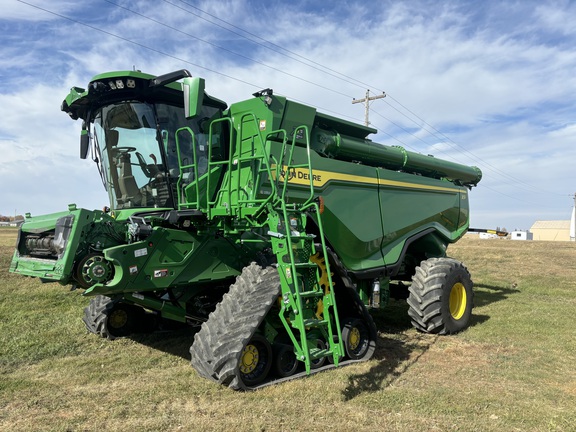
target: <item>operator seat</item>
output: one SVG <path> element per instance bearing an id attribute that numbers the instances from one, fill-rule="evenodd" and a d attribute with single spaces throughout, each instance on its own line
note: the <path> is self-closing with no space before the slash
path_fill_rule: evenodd
<path id="1" fill-rule="evenodd" d="M 132 172 L 131 159 L 130 153 L 126 151 L 118 150 L 118 142 L 119 136 L 118 131 L 110 130 L 107 133 L 107 144 L 115 155 L 114 159 L 118 168 L 118 180 L 117 184 L 118 190 L 118 194 L 117 198 L 119 203 L 125 206 L 136 205 L 140 205 L 143 198 Z"/>
<path id="2" fill-rule="evenodd" d="M 131 158 L 130 154 L 126 152 L 127 153 L 122 153 L 118 156 L 120 161 L 119 166 L 120 170 L 119 177 L 119 184 L 122 195 L 122 199 L 125 204 L 129 202 L 136 205 L 140 204 L 142 200 L 142 195 L 138 187 L 135 179 L 132 173 Z"/>

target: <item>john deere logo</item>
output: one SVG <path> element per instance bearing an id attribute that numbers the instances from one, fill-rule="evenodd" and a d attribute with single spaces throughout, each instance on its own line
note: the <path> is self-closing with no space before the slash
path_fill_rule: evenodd
<path id="1" fill-rule="evenodd" d="M 294 169 L 287 172 L 283 169 L 280 174 L 284 180 L 288 175 L 288 182 L 295 182 L 299 183 L 303 181 L 309 183 L 311 175 L 309 171 L 305 170 Z M 315 184 L 317 183 L 322 184 L 322 178 L 321 174 L 312 174 L 312 179 Z"/>

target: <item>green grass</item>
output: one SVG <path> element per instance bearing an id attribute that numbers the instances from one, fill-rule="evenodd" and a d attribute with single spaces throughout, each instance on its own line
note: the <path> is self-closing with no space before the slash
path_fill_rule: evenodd
<path id="1" fill-rule="evenodd" d="M 485 241 L 465 239 L 448 251 L 467 265 L 476 284 L 475 308 L 471 327 L 457 336 L 443 337 L 421 334 L 410 328 L 405 302 L 396 301 L 375 316 L 380 332 L 376 355 L 370 362 L 343 367 L 302 379 L 247 393 L 234 392 L 199 378 L 189 364 L 188 352 L 193 336 L 187 329 L 171 334 L 157 334 L 108 342 L 87 333 L 81 321 L 82 310 L 90 300 L 62 286 L 13 275 L 7 271 L 15 243 L 16 230 L 0 229 L 0 430 L 22 431 L 211 430 L 294 431 L 298 430 L 469 431 L 573 431 L 576 423 L 576 337 L 574 313 L 576 304 L 576 243 Z"/>

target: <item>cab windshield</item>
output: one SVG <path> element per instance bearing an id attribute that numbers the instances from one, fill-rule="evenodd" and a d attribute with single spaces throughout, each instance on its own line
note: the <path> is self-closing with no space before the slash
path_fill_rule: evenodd
<path id="1" fill-rule="evenodd" d="M 96 160 L 99 166 L 103 182 L 109 194 L 111 208 L 116 209 L 152 207 L 157 208 L 175 208 L 176 196 L 176 186 L 179 177 L 192 181 L 190 168 L 180 169 L 189 166 L 194 162 L 193 144 L 196 149 L 196 163 L 199 177 L 207 171 L 207 143 L 208 133 L 201 129 L 201 125 L 218 113 L 217 109 L 208 107 L 199 120 L 186 120 L 182 107 L 159 103 L 148 103 L 137 101 L 128 101 L 105 106 L 100 108 L 95 115 L 93 131 Z M 189 129 L 177 133 L 183 126 Z M 177 136 L 179 145 L 179 158 L 177 146 Z"/>

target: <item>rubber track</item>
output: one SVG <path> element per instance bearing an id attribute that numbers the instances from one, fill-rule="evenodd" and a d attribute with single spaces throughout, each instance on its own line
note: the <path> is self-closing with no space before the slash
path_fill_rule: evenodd
<path id="1" fill-rule="evenodd" d="M 200 331 L 195 335 L 194 342 L 190 349 L 192 365 L 200 375 L 236 390 L 246 390 L 247 388 L 241 380 L 238 365 L 243 350 L 280 294 L 280 288 L 279 277 L 272 277 L 278 274 L 275 267 L 263 268 L 253 262 L 243 270 L 222 300 L 210 315 L 208 320 L 202 324 Z M 259 283 L 267 280 L 271 283 Z"/>
<path id="2" fill-rule="evenodd" d="M 466 267 L 460 262 L 451 258 L 432 258 L 422 262 L 416 269 L 412 284 L 409 288 L 409 297 L 407 301 L 409 306 L 409 316 L 411 317 L 413 326 L 420 331 L 428 333 L 435 333 L 443 335 L 448 333 L 442 317 L 442 286 L 450 273 L 454 272 L 456 268 L 461 267 L 467 272 Z M 472 302 L 471 297 L 468 301 Z"/>

